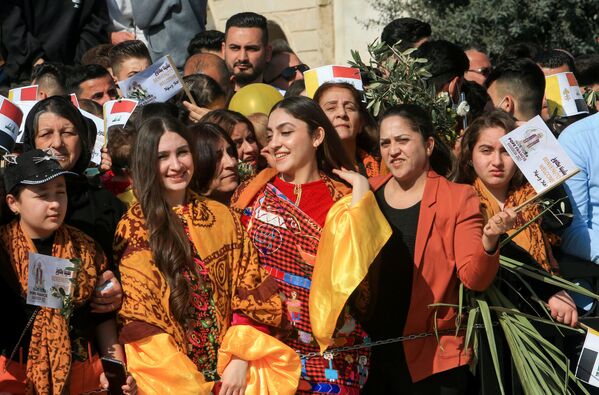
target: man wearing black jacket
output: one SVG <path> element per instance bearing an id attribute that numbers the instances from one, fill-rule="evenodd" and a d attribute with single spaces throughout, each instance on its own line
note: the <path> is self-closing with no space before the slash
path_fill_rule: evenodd
<path id="1" fill-rule="evenodd" d="M 5 72 L 11 82 L 17 83 L 28 79 L 33 65 L 48 61 L 69 65 L 78 64 L 81 57 L 87 50 L 99 44 L 108 42 L 108 37 L 106 29 L 109 22 L 105 0 L 3 0 L 0 5 L 2 56 L 5 60 Z"/>

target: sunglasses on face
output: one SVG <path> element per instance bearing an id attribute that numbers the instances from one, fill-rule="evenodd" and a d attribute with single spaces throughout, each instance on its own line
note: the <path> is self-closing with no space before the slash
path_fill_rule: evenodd
<path id="1" fill-rule="evenodd" d="M 290 81 L 294 79 L 296 72 L 299 71 L 303 73 L 308 70 L 309 70 L 309 66 L 308 66 L 304 64 L 299 64 L 299 65 L 287 67 L 283 69 L 280 73 L 269 81 L 266 81 L 266 83 L 270 83 L 274 81 L 279 78 L 282 78 L 286 80 L 286 81 Z"/>
<path id="2" fill-rule="evenodd" d="M 492 70 L 492 68 L 490 67 L 485 67 L 483 68 L 473 69 L 469 69 L 468 72 L 471 72 L 479 74 L 485 77 L 488 77 Z"/>

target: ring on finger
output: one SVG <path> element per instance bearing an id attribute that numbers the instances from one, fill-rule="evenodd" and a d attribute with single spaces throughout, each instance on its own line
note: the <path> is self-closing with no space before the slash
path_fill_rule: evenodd
<path id="1" fill-rule="evenodd" d="M 496 218 L 495 223 L 499 225 L 502 224 L 503 224 L 503 219 L 501 218 L 498 219 L 497 220 Z"/>

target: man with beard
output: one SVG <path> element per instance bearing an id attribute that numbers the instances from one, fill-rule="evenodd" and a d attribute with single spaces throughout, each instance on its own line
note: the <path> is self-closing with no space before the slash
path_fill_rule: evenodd
<path id="1" fill-rule="evenodd" d="M 263 82 L 263 73 L 267 63 L 271 58 L 271 48 L 268 42 L 267 21 L 264 16 L 251 12 L 245 12 L 234 15 L 226 21 L 225 39 L 222 49 L 223 55 L 228 69 L 235 76 L 235 90 L 238 90 L 247 85 L 254 83 Z"/>

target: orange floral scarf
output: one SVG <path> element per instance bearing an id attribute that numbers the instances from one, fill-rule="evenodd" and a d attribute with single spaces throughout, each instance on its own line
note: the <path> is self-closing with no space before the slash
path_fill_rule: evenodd
<path id="1" fill-rule="evenodd" d="M 540 219 L 538 219 L 513 238 L 512 241 L 525 250 L 536 260 L 545 271 L 552 273 L 556 271 L 557 265 L 549 249 L 549 244 L 544 233 L 540 225 Z M 497 201 L 481 180 L 477 178 L 474 183 L 474 187 L 481 201 L 481 210 L 486 222 L 489 218 L 502 211 Z M 504 208 L 514 208 L 523 203 L 536 194 L 530 183 L 526 183 L 518 188 L 509 190 L 508 195 L 504 204 Z M 517 214 L 513 230 L 508 231 L 508 236 L 513 234 L 542 211 L 538 204 L 533 203 L 527 206 Z"/>
<path id="2" fill-rule="evenodd" d="M 69 335 L 69 324 L 58 309 L 42 308 L 38 311 L 33 324 L 27 364 L 27 394 L 61 394 L 68 384 L 71 367 L 71 343 Z M 52 256 L 68 259 L 77 258 L 81 260 L 81 265 L 76 275 L 76 285 L 73 291 L 73 301 L 76 306 L 81 306 L 91 297 L 94 290 L 98 274 L 107 269 L 107 262 L 105 256 L 94 241 L 79 230 L 63 224 L 55 233 L 52 251 Z M 31 239 L 24 234 L 17 219 L 7 225 L 0 227 L 0 239 L 9 256 L 13 268 L 19 279 L 25 298 L 27 293 L 29 251 L 37 251 Z"/>
<path id="3" fill-rule="evenodd" d="M 380 173 L 380 161 L 371 154 L 361 149 L 358 149 L 357 156 L 361 164 L 363 165 L 366 172 L 365 176 L 368 178 L 377 177 Z"/>
<path id="4" fill-rule="evenodd" d="M 280 326 L 282 317 L 282 303 L 279 297 L 276 281 L 258 265 L 258 256 L 238 218 L 228 207 L 190 192 L 186 210 L 175 209 L 187 222 L 191 239 L 205 265 L 212 284 L 213 298 L 216 308 L 216 317 L 220 344 L 231 322 L 233 313 L 238 312 L 261 324 Z M 115 262 L 118 262 L 124 294 L 123 305 L 118 313 L 124 324 L 123 331 L 144 322 L 172 336 L 182 352 L 188 352 L 185 329 L 175 319 L 171 313 L 169 304 L 170 288 L 165 278 L 153 261 L 141 206 L 136 202 L 118 224 L 114 242 Z"/>

